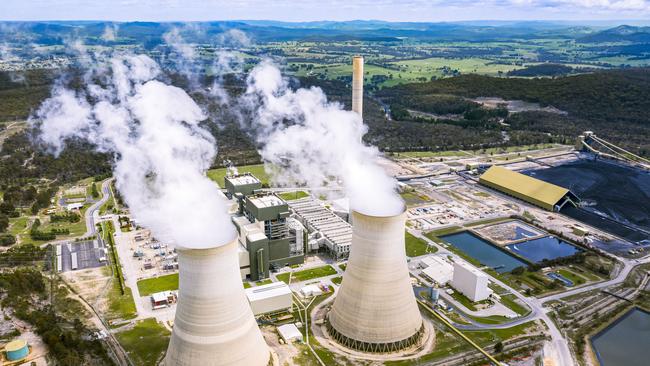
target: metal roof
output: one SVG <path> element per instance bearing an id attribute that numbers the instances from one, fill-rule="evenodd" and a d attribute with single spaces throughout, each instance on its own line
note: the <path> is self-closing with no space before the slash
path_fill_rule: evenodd
<path id="1" fill-rule="evenodd" d="M 503 167 L 494 165 L 481 175 L 479 179 L 480 183 L 521 199 L 528 202 L 549 210 L 553 210 L 555 205 L 565 196 L 569 193 L 568 189 L 516 172 Z"/>
<path id="2" fill-rule="evenodd" d="M 244 290 L 249 301 L 250 302 L 286 295 L 291 296 L 291 291 L 290 287 L 283 282 L 274 282 L 269 284 L 253 287 Z"/>

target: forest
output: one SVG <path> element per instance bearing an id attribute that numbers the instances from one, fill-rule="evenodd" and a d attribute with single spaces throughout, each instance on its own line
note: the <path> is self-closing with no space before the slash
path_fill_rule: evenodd
<path id="1" fill-rule="evenodd" d="M 458 98 L 497 97 L 507 100 L 520 100 L 554 107 L 567 113 L 551 113 L 544 111 L 529 111 L 509 114 L 504 121 L 510 130 L 529 131 L 548 133 L 555 138 L 569 141 L 585 130 L 591 130 L 614 143 L 646 156 L 650 155 L 650 99 L 647 94 L 650 89 L 650 68 L 632 68 L 631 69 L 611 70 L 554 78 L 505 78 L 476 75 L 464 75 L 422 83 L 402 85 L 383 89 L 377 93 L 378 97 L 392 104 L 409 107 L 421 111 L 430 111 L 433 106 L 445 104 L 457 112 L 462 104 Z M 468 102 L 466 111 L 476 106 Z M 439 114 L 444 107 L 436 107 L 435 112 Z"/>

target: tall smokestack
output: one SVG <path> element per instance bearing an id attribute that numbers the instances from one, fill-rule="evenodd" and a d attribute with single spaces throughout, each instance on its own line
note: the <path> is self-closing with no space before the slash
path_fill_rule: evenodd
<path id="1" fill-rule="evenodd" d="M 352 88 L 352 111 L 353 111 L 359 114 L 359 116 L 363 117 L 363 94 L 364 72 L 364 60 L 362 56 L 353 56 L 353 65 Z"/>
<path id="2" fill-rule="evenodd" d="M 239 271 L 237 248 L 237 239 L 224 246 L 206 249 L 180 249 L 178 257 L 179 263 L 179 297 L 172 335 L 165 360 L 164 366 L 192 366 L 196 365 L 223 366 L 267 366 L 270 358 L 270 353 L 246 299 Z"/>
<path id="3" fill-rule="evenodd" d="M 419 343 L 423 334 L 423 321 L 419 311 L 410 281 L 405 252 L 405 214 L 403 210 L 399 215 L 383 217 L 369 216 L 352 210 L 353 234 L 349 258 L 341 286 L 328 316 L 328 331 L 336 341 L 349 348 L 365 352 L 394 352 Z"/>

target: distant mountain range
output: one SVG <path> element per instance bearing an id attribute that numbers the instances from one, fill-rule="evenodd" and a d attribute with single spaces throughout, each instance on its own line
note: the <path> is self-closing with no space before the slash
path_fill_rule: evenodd
<path id="1" fill-rule="evenodd" d="M 623 25 L 607 29 L 599 27 L 562 22 L 529 21 L 523 22 L 503 22 L 495 21 L 440 23 L 390 22 L 371 20 L 361 20 L 340 22 L 330 21 L 300 22 L 296 23 L 260 20 L 252 21 L 220 21 L 191 23 L 202 28 L 202 32 L 190 34 L 192 42 L 209 42 L 214 35 L 232 29 L 243 30 L 257 42 L 301 40 L 324 41 L 346 41 L 350 40 L 373 41 L 398 41 L 406 38 L 429 41 L 471 41 L 476 42 L 496 40 L 529 39 L 549 37 L 572 39 L 582 43 L 624 42 L 643 43 L 650 42 L 650 27 Z M 89 43 L 102 42 L 101 37 L 107 27 L 116 27 L 118 38 L 107 43 L 120 44 L 142 43 L 146 46 L 152 46 L 162 42 L 162 35 L 174 27 L 182 28 L 187 23 L 132 22 L 50 21 L 48 22 L 0 22 L 0 42 L 30 42 L 42 44 L 61 44 L 71 37 L 83 37 Z"/>
<path id="2" fill-rule="evenodd" d="M 617 27 L 609 29 L 603 31 L 588 35 L 579 39 L 580 42 L 589 43 L 618 42 L 649 43 L 650 43 L 650 27 L 640 27 L 634 26 L 622 25 Z"/>

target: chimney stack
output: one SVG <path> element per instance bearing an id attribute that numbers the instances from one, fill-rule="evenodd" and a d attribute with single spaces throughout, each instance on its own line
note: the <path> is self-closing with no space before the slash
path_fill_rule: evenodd
<path id="1" fill-rule="evenodd" d="M 364 72 L 364 60 L 362 56 L 353 56 L 353 65 L 352 88 L 352 110 L 357 113 L 363 118 L 363 94 Z"/>
<path id="2" fill-rule="evenodd" d="M 206 249 L 178 249 L 179 271 L 179 296 L 171 339 L 164 362 L 164 366 L 267 366 L 270 358 L 270 351 L 264 340 L 245 295 L 240 275 L 237 248 L 237 239 L 223 246 Z"/>

